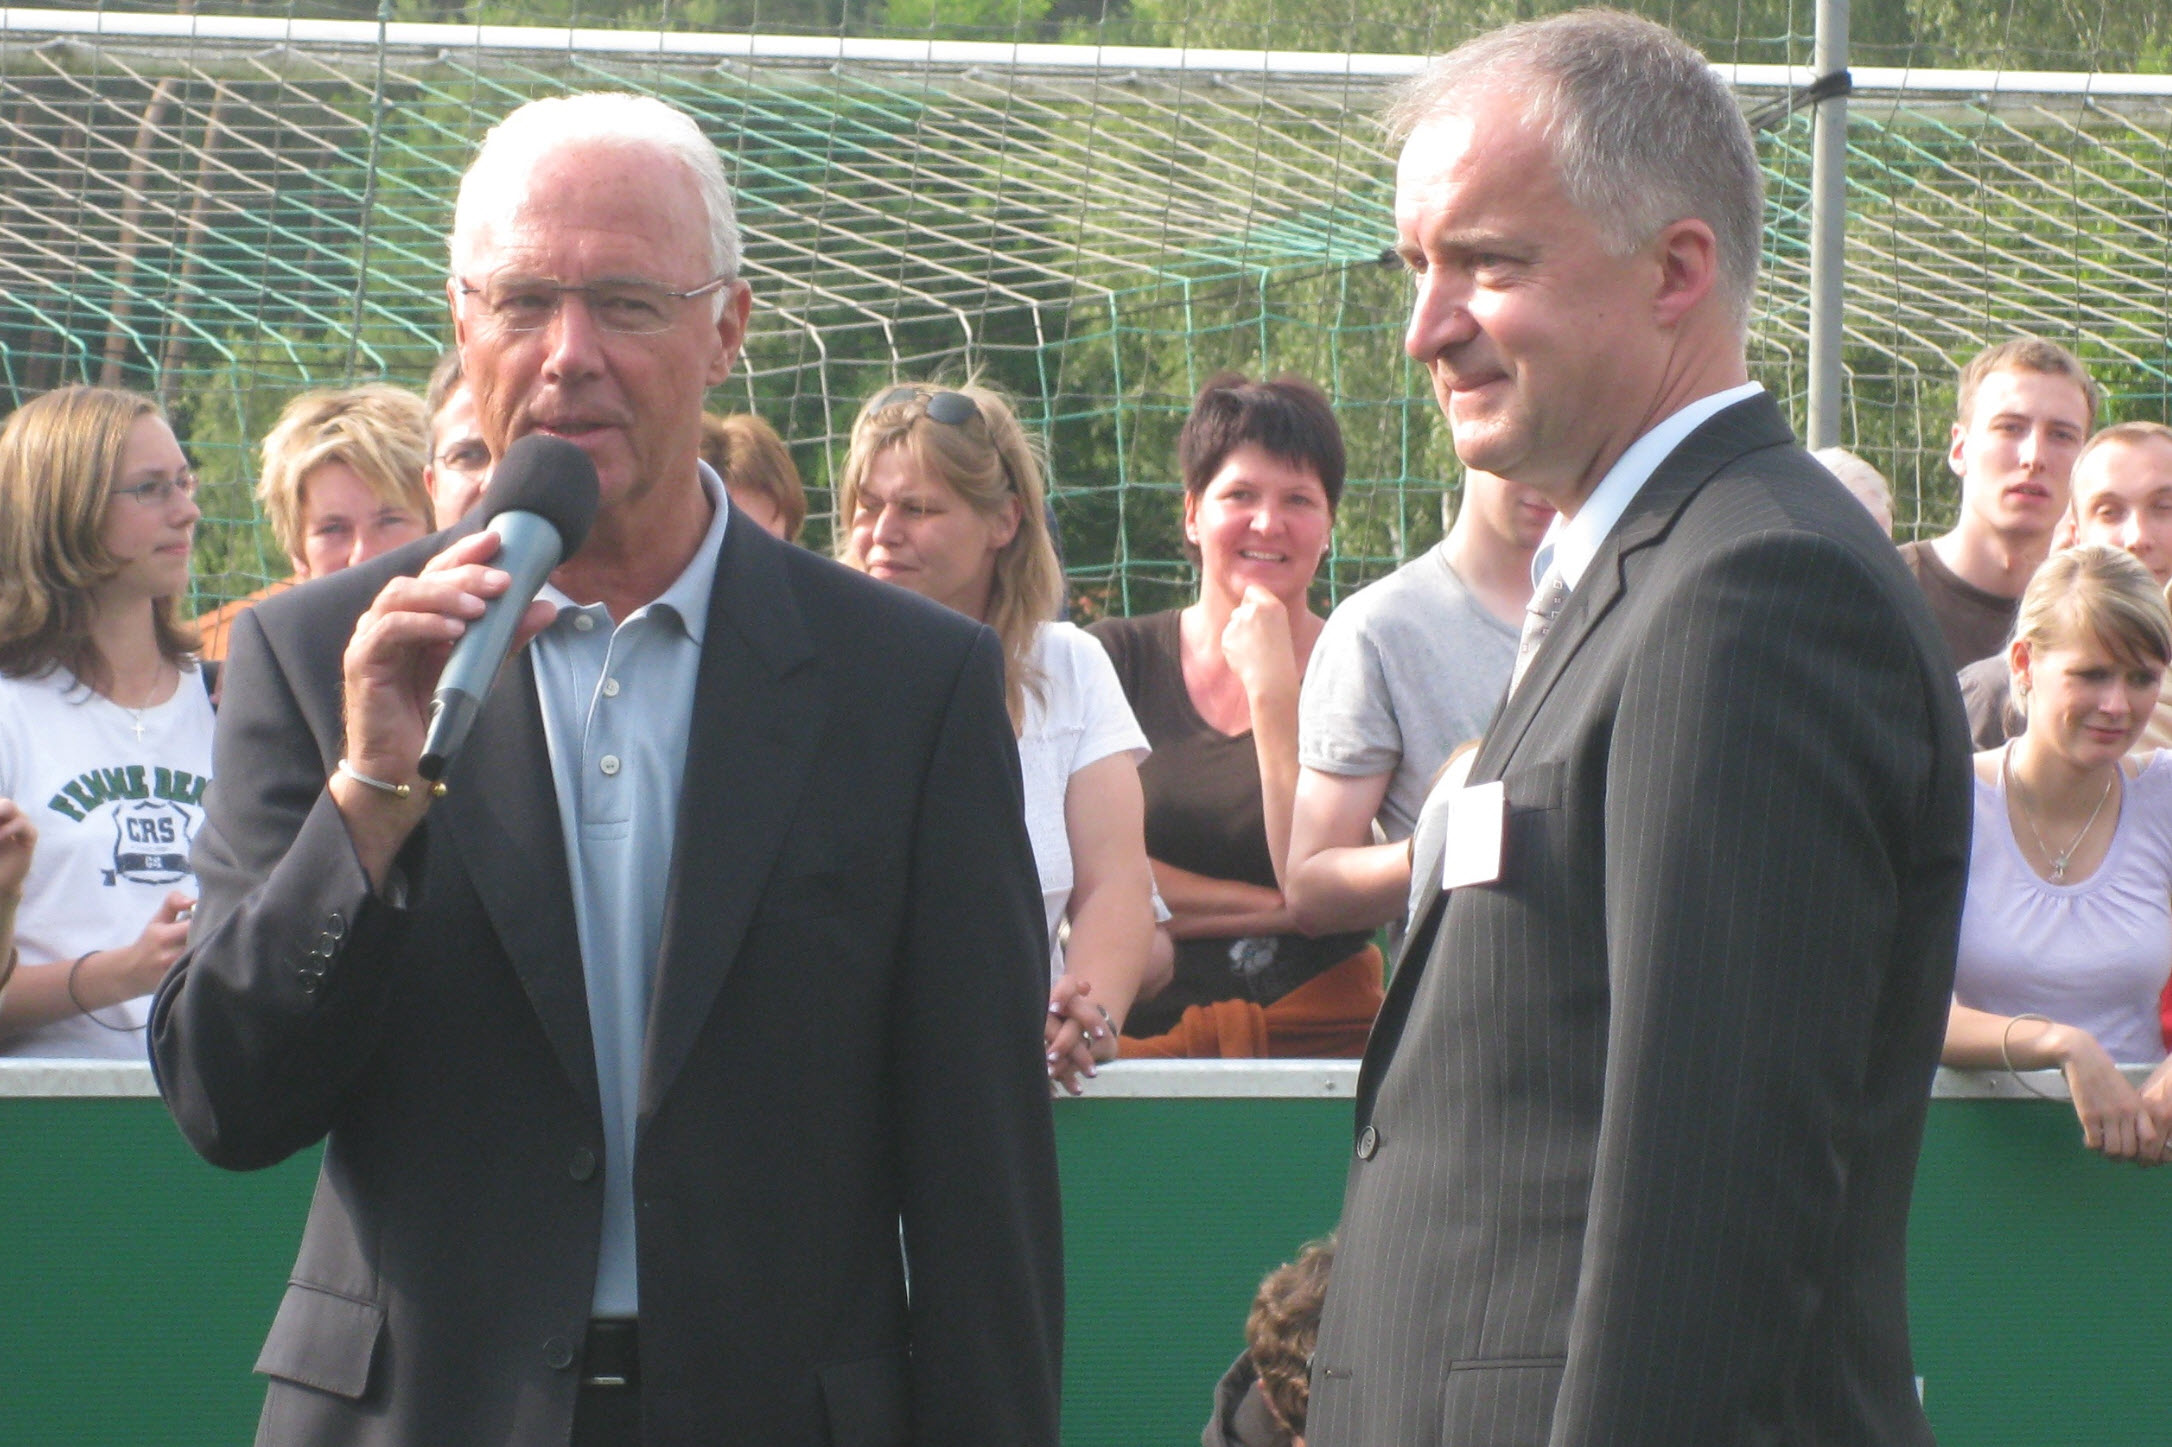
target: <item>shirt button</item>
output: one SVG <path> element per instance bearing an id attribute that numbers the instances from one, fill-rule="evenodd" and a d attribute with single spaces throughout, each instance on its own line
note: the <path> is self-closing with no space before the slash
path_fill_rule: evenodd
<path id="1" fill-rule="evenodd" d="M 614 776 L 620 771 L 620 759 L 614 755 L 604 755 L 599 763 L 602 773 L 608 776 Z"/>
<path id="2" fill-rule="evenodd" d="M 548 1338 L 543 1344 L 542 1349 L 544 1362 L 551 1370 L 565 1370 L 572 1365 L 575 1355 L 571 1346 L 565 1339 L 556 1336 Z"/>
<path id="3" fill-rule="evenodd" d="M 577 631 L 585 633 L 593 630 L 596 622 L 592 616 L 584 612 L 579 612 L 574 616 L 572 626 Z"/>
<path id="4" fill-rule="evenodd" d="M 614 677 L 603 681 L 602 690 L 605 697 L 616 697 L 620 691 L 620 684 Z"/>
<path id="5" fill-rule="evenodd" d="M 1377 1152 L 1380 1138 L 1376 1129 L 1368 1124 L 1361 1133 L 1356 1144 L 1356 1153 L 1360 1159 L 1371 1160 Z"/>

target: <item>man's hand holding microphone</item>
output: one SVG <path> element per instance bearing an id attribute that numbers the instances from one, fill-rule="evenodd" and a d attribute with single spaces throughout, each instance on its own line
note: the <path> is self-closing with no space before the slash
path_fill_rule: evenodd
<path id="1" fill-rule="evenodd" d="M 553 620 L 556 609 L 535 596 L 552 570 L 581 547 L 597 510 L 596 469 L 581 449 L 556 437 L 533 433 L 513 443 L 498 462 L 483 501 L 484 528 L 453 542 L 415 575 L 392 578 L 360 618 L 344 654 L 345 750 L 329 787 L 373 887 L 381 887 L 396 855 L 424 816 L 503 662 Z"/>

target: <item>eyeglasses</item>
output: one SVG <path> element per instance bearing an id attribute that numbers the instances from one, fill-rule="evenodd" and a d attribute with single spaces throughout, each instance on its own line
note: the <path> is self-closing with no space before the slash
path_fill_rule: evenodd
<path id="1" fill-rule="evenodd" d="M 962 426 L 974 421 L 982 421 L 985 430 L 985 421 L 977 404 L 965 394 L 949 390 L 926 391 L 921 386 L 908 384 L 893 388 L 876 399 L 872 411 L 880 411 L 890 407 L 924 402 L 924 412 L 931 420 L 943 425 Z"/>
<path id="2" fill-rule="evenodd" d="M 434 461 L 438 468 L 473 477 L 488 471 L 491 466 L 491 457 L 486 445 L 479 440 L 471 440 L 449 447 L 435 456 Z"/>
<path id="3" fill-rule="evenodd" d="M 493 278 L 479 288 L 455 277 L 462 296 L 475 297 L 484 319 L 498 331 L 518 334 L 542 330 L 558 317 L 566 295 L 581 295 L 596 326 L 609 333 L 648 336 L 666 331 L 678 320 L 684 303 L 711 295 L 732 284 L 734 278 L 723 275 L 688 291 L 674 291 L 658 283 L 639 281 L 608 281 L 582 285 L 567 285 L 541 278 Z"/>
<path id="4" fill-rule="evenodd" d="M 199 487 L 199 478 L 191 471 L 185 470 L 171 477 L 160 477 L 129 486 L 112 488 L 109 496 L 115 499 L 126 498 L 143 507 L 155 509 L 167 506 L 177 493 L 184 498 L 193 499 Z"/>

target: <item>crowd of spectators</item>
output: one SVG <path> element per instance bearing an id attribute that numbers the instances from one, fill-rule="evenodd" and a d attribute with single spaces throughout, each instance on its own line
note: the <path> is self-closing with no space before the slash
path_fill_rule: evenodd
<path id="1" fill-rule="evenodd" d="M 1051 1078 L 1069 1089 L 1116 1057 L 1356 1055 L 1362 1048 L 1411 894 L 1412 837 L 1457 753 L 1480 736 L 1510 680 L 1537 547 L 1556 519 L 1530 488 L 1468 472 L 1440 543 L 1323 617 L 1309 603 L 1343 488 L 1344 448 L 1329 400 L 1309 382 L 1225 374 L 1204 385 L 1178 439 L 1183 535 L 1200 581 L 1195 602 L 1166 612 L 1071 627 L 1040 455 L 1004 397 L 978 385 L 899 384 L 861 407 L 839 477 L 837 555 L 844 564 L 986 622 L 1001 640 L 1023 774 L 1025 825 L 1043 885 L 1051 943 L 1046 1044 Z M 184 938 L 215 691 L 181 684 L 224 653 L 237 618 L 256 600 L 457 524 L 475 510 L 492 462 L 455 352 L 446 354 L 422 398 L 382 383 L 295 396 L 262 442 L 257 498 L 291 575 L 187 624 L 176 617 L 195 520 L 194 477 L 156 406 L 125 393 L 70 387 L 18 410 L 0 447 L 0 545 L 0 967 L 15 976 L 0 1003 L 0 1051 L 139 1055 L 142 1002 Z M 2127 421 L 2094 434 L 2098 388 L 2071 352 L 2038 338 L 1990 346 L 1961 371 L 1949 456 L 1962 501 L 1951 532 L 1899 547 L 1945 634 L 1980 749 L 1976 859 L 1948 1063 L 2065 1070 L 2090 1146 L 2135 1158 L 2139 1112 L 2172 1126 L 2172 1083 L 2133 1088 L 2115 1067 L 2159 1064 L 2172 1023 L 2172 881 L 2152 842 L 2172 835 L 2172 803 L 2153 752 L 2172 738 L 2155 625 L 2172 572 L 2172 427 Z M 744 517 L 796 542 L 808 502 L 784 439 L 758 416 L 706 417 L 702 457 Z M 1837 447 L 1817 456 L 1890 532 L 1892 489 L 1869 463 Z"/>
<path id="2" fill-rule="evenodd" d="M 836 556 L 844 565 L 985 623 L 1000 641 L 1023 786 L 1023 827 L 1042 884 L 1050 946 L 1044 1042 L 1050 1080 L 1070 1092 L 1114 1058 L 1358 1055 L 1412 894 L 1412 839 L 1508 688 L 1537 550 L 1555 515 L 1532 489 L 1470 471 L 1439 544 L 1322 617 L 1309 604 L 1344 485 L 1344 448 L 1329 400 L 1307 381 L 1228 374 L 1204 385 L 1179 437 L 1183 535 L 1200 580 L 1196 601 L 1163 613 L 1071 626 L 1040 451 L 1004 397 L 976 384 L 901 383 L 864 402 L 838 475 Z M 0 431 L 0 1055 L 140 1058 L 149 996 L 185 944 L 194 893 L 188 855 L 210 779 L 216 660 L 254 602 L 471 519 L 492 465 L 455 353 L 446 355 L 423 398 L 382 383 L 296 396 L 262 442 L 257 498 L 291 575 L 189 623 L 178 618 L 197 518 L 195 475 L 156 404 L 123 391 L 72 386 L 26 403 Z M 1952 531 L 1899 549 L 1946 636 L 1978 749 L 1971 872 L 1943 1060 L 1952 1067 L 2061 1072 L 2088 1148 L 2147 1166 L 2172 1158 L 2172 760 L 2172 701 L 2161 687 L 2172 658 L 2172 426 L 2130 420 L 2090 434 L 2100 400 L 2083 364 L 2055 343 L 2025 337 L 1986 349 L 1963 370 L 1948 459 L 1962 496 Z M 1206 1443 L 1302 1444 L 1310 1357 L 1334 1246 L 1323 1242 L 1262 1282 L 1241 1354 L 1217 1387 Z M 809 507 L 789 449 L 759 416 L 706 416 L 701 459 L 748 522 L 797 542 Z M 1816 456 L 1890 533 L 1893 490 L 1861 457 L 1834 447 Z"/>

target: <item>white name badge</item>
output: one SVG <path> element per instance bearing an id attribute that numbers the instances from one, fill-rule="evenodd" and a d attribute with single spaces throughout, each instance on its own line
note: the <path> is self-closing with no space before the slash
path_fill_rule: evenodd
<path id="1" fill-rule="evenodd" d="M 1505 788 L 1499 780 L 1461 789 L 1450 799 L 1443 854 L 1442 890 L 1447 891 L 1465 886 L 1495 882 L 1501 875 L 1506 805 Z"/>

